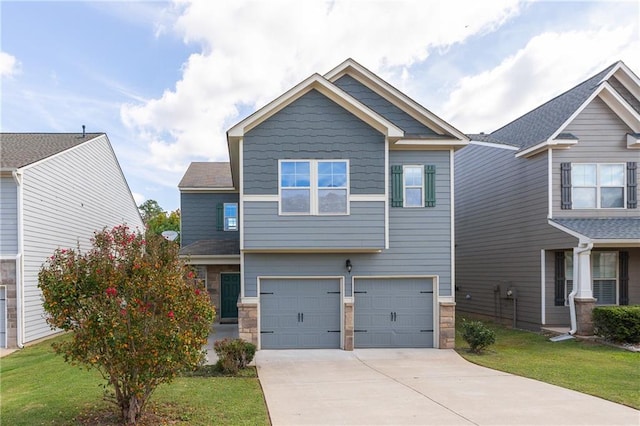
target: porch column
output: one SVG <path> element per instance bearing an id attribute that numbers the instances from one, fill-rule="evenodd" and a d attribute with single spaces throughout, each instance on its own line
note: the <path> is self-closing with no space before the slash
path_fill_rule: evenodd
<path id="1" fill-rule="evenodd" d="M 576 286 L 576 294 L 574 299 L 576 315 L 576 334 L 581 335 L 593 335 L 593 329 L 592 312 L 595 305 L 596 299 L 593 298 L 591 268 L 591 254 L 592 244 L 580 244 L 580 246 L 574 249 L 574 286 Z"/>

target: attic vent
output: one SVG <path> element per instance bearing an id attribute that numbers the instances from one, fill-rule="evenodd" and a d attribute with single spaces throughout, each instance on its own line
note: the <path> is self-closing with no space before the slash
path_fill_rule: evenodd
<path id="1" fill-rule="evenodd" d="M 84 138 L 86 135 L 85 129 L 85 125 L 82 125 L 82 137 Z"/>

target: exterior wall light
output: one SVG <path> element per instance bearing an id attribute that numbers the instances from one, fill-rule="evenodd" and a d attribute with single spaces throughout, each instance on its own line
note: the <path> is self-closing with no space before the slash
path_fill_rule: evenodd
<path id="1" fill-rule="evenodd" d="M 352 269 L 352 264 L 350 259 L 347 259 L 345 265 L 348 272 L 351 273 Z"/>

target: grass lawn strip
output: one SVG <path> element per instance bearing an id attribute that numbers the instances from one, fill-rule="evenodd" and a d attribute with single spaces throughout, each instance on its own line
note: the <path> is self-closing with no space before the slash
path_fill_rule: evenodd
<path id="1" fill-rule="evenodd" d="M 526 331 L 509 329 L 489 322 L 484 323 L 496 333 L 496 343 L 488 348 L 483 354 L 478 355 L 468 352 L 468 346 L 458 331 L 456 338 L 456 349 L 459 354 L 469 361 L 482 366 L 538 380 L 581 392 L 635 408 L 640 410 L 640 354 L 600 344 L 592 341 L 574 339 L 551 343 L 548 338 L 540 334 Z"/>
<path id="2" fill-rule="evenodd" d="M 97 371 L 72 366 L 64 362 L 63 358 L 54 354 L 50 340 L 26 348 L 0 359 L 0 396 L 1 400 L 0 417 L 4 425 L 33 425 L 37 424 L 58 425 L 80 424 L 85 425 L 117 425 L 117 406 L 103 400 L 103 386 L 105 382 Z M 225 425 L 269 425 L 269 419 L 260 384 L 256 376 L 251 377 L 179 377 L 170 384 L 160 386 L 152 397 L 145 417 L 140 425 L 177 424 L 202 425 L 218 424 Z"/>

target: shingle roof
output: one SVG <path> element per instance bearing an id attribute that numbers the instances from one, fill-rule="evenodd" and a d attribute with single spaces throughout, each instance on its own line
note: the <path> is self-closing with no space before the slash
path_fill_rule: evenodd
<path id="1" fill-rule="evenodd" d="M 467 137 L 472 141 L 480 142 L 484 142 L 498 144 L 502 145 L 515 146 L 515 145 L 504 141 L 498 140 L 494 138 L 489 134 L 483 133 L 479 133 L 481 134 L 467 134 Z"/>
<path id="2" fill-rule="evenodd" d="M 552 219 L 552 221 L 579 234 L 583 235 L 591 239 L 624 239 L 635 240 L 640 246 L 640 218 L 596 218 L 592 219 Z"/>
<path id="3" fill-rule="evenodd" d="M 91 140 L 99 136 L 104 135 L 104 133 L 88 133 L 84 136 L 80 133 L 0 133 L 0 168 L 5 169 L 14 169 L 22 167 L 44 159 Z"/>
<path id="4" fill-rule="evenodd" d="M 199 240 L 180 249 L 180 256 L 199 255 L 240 255 L 239 240 Z"/>
<path id="5" fill-rule="evenodd" d="M 598 87 L 601 81 L 618 63 L 614 63 L 599 73 L 524 115 L 490 134 L 493 139 L 512 144 L 525 149 L 547 140 L 589 97 Z"/>
<path id="6" fill-rule="evenodd" d="M 189 166 L 177 188 L 233 188 L 233 184 L 230 166 L 230 162 L 192 162 Z"/>

